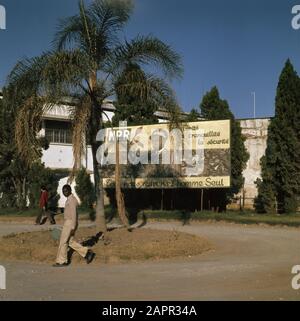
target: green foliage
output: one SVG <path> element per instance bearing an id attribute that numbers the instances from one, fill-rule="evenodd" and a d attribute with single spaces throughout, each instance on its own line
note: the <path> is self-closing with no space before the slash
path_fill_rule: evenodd
<path id="1" fill-rule="evenodd" d="M 77 173 L 75 180 L 76 183 L 75 190 L 81 201 L 81 207 L 88 209 L 92 208 L 94 203 L 96 199 L 95 193 L 95 189 L 94 185 L 91 181 L 90 176 L 84 167 Z"/>
<path id="2" fill-rule="evenodd" d="M 46 167 L 40 163 L 35 165 L 30 169 L 29 174 L 28 187 L 29 185 L 28 191 L 29 189 L 28 195 L 30 206 L 36 208 L 39 206 L 40 190 L 41 185 L 47 188 L 49 195 L 48 207 L 53 209 L 57 207 L 60 196 L 57 192 L 58 187 L 60 178 L 59 171 L 52 170 Z"/>
<path id="3" fill-rule="evenodd" d="M 11 113 L 7 107 L 7 101 L 5 99 L 0 99 L 0 194 L 2 194 L 0 200 L 0 207 L 9 206 L 7 207 L 12 207 L 15 205 L 14 194 L 14 189 L 10 180 L 7 174 L 8 172 L 8 166 L 10 165 L 12 157 L 14 153 L 14 149 L 12 145 L 8 143 L 12 133 L 11 129 L 11 125 L 14 121 L 13 114 L 13 107 Z M 5 88 L 3 93 L 6 98 L 6 91 Z"/>
<path id="4" fill-rule="evenodd" d="M 146 125 L 158 123 L 158 119 L 155 113 L 157 111 L 154 106 L 146 103 L 142 104 L 141 102 L 137 101 L 136 105 L 134 102 L 126 104 L 116 103 L 115 108 L 116 106 L 116 111 L 112 121 L 113 127 L 118 127 L 120 121 L 127 121 L 128 126 L 142 125 Z"/>
<path id="5" fill-rule="evenodd" d="M 222 100 L 220 97 L 219 91 L 217 87 L 213 87 L 203 98 L 200 106 L 201 112 L 201 114 L 205 120 L 223 120 L 227 119 L 234 120 L 234 116 L 230 110 L 228 103 L 226 100 Z"/>
<path id="6" fill-rule="evenodd" d="M 256 183 L 258 190 L 258 195 L 255 199 L 254 202 L 254 206 L 256 210 L 257 213 L 262 214 L 272 214 L 276 212 L 275 200 L 275 196 L 273 191 L 270 185 L 268 184 L 264 184 L 262 180 L 258 179 L 255 183 Z"/>
<path id="7" fill-rule="evenodd" d="M 266 155 L 261 161 L 262 169 L 262 181 L 258 181 L 258 189 L 259 193 L 255 203 L 256 210 L 259 212 L 268 212 L 273 209 L 277 209 L 278 213 L 291 213 L 296 211 L 299 204 L 298 198 L 300 195 L 300 126 L 299 122 L 300 118 L 300 79 L 289 59 L 285 65 L 280 77 L 277 89 L 276 102 L 276 111 L 275 116 L 271 121 L 269 128 Z"/>
<path id="8" fill-rule="evenodd" d="M 17 95 L 13 87 L 9 87 L 3 91 L 3 100 L 0 100 L 0 192 L 1 196 L 0 201 L 0 207 L 6 208 L 13 207 L 23 208 L 27 207 L 29 200 L 29 207 L 38 207 L 41 185 L 46 185 L 49 189 L 52 206 L 55 207 L 58 199 L 56 193 L 58 181 L 54 172 L 44 166 L 38 157 L 32 164 L 25 163 L 20 156 L 17 149 L 15 139 L 15 125 L 16 115 L 21 104 L 24 98 L 19 94 Z M 47 148 L 48 144 L 45 140 L 39 140 L 39 153 L 41 156 L 42 147 Z"/>
<path id="9" fill-rule="evenodd" d="M 138 66 L 140 65 L 129 63 L 118 78 L 115 85 L 117 96 L 117 100 L 115 104 L 116 110 L 112 122 L 114 126 L 119 126 L 119 121 L 127 121 L 128 126 L 146 125 L 158 123 L 158 118 L 155 114 L 160 107 L 155 100 L 155 95 L 152 90 L 152 89 L 146 86 L 144 88 L 140 87 L 140 90 L 132 90 L 131 84 L 133 87 L 137 82 L 146 85 L 147 81 L 147 77 L 144 71 Z"/>
<path id="10" fill-rule="evenodd" d="M 200 120 L 201 119 L 201 115 L 200 114 L 196 109 L 192 109 L 190 113 L 188 115 L 185 120 L 187 122 L 196 122 Z"/>
<path id="11" fill-rule="evenodd" d="M 221 211 L 226 210 L 226 206 L 230 201 L 232 197 L 240 191 L 243 186 L 244 182 L 243 172 L 246 167 L 247 162 L 249 158 L 249 155 L 244 144 L 245 140 L 242 134 L 240 123 L 236 121 L 227 101 L 221 99 L 217 87 L 213 87 L 212 90 L 205 95 L 200 106 L 201 110 L 201 114 L 205 120 L 231 120 L 231 189 L 218 190 L 214 191 L 217 196 L 218 204 Z"/>
<path id="12" fill-rule="evenodd" d="M 14 133 L 15 115 L 18 109 L 18 104 L 19 100 L 14 99 L 14 89 L 10 87 L 3 90 L 3 98 L 0 102 L 0 110 L 1 108 L 0 117 L 0 192 L 2 195 L 0 202 L 1 207 L 26 207 L 26 184 L 24 184 L 27 169 L 24 163 L 18 157 L 16 146 L 14 142 Z"/>

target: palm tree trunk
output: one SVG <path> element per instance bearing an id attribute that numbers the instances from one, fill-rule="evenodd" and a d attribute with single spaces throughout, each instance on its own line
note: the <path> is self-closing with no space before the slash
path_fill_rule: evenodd
<path id="1" fill-rule="evenodd" d="M 119 216 L 121 221 L 128 230 L 130 228 L 129 223 L 126 214 L 125 203 L 124 198 L 121 187 L 121 175 L 120 160 L 119 143 L 117 138 L 116 147 L 116 156 L 115 175 L 115 179 L 116 197 L 117 207 Z"/>
<path id="2" fill-rule="evenodd" d="M 102 171 L 98 164 L 96 157 L 98 146 L 94 144 L 92 144 L 92 153 L 93 161 L 94 179 L 95 184 L 96 202 L 96 221 L 97 229 L 101 232 L 105 234 L 106 234 L 107 230 L 106 220 L 105 217 L 104 196 L 105 191 L 103 186 L 103 182 Z"/>
<path id="3" fill-rule="evenodd" d="M 16 188 L 17 194 L 17 207 L 20 211 L 22 208 L 22 203 L 23 205 L 22 198 L 22 192 L 21 185 L 19 180 L 17 180 L 17 190 Z"/>
<path id="4" fill-rule="evenodd" d="M 24 178 L 19 178 L 21 179 L 17 179 L 16 185 L 17 199 L 17 206 L 19 210 L 23 210 L 26 208 L 27 202 L 26 184 L 26 179 Z"/>
<path id="5" fill-rule="evenodd" d="M 26 182 L 26 178 L 23 178 L 22 188 L 22 192 L 23 206 L 24 210 L 27 206 L 27 197 Z"/>
<path id="6" fill-rule="evenodd" d="M 96 155 L 100 144 L 96 141 L 96 137 L 99 130 L 103 129 L 102 108 L 102 103 L 97 101 L 94 96 L 91 96 L 92 108 L 90 123 L 90 137 L 92 148 L 93 167 L 94 173 L 94 177 L 96 197 L 96 224 L 99 231 L 105 234 L 103 235 L 106 236 L 107 230 L 105 215 L 104 199 L 104 195 L 105 191 L 103 185 L 103 180 L 101 167 L 98 164 Z M 97 84 L 97 73 L 95 70 L 90 76 L 89 84 L 92 91 L 96 88 Z"/>

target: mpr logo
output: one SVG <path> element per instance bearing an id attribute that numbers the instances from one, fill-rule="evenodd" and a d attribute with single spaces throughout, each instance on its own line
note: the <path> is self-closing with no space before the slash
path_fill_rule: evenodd
<path id="1" fill-rule="evenodd" d="M 0 265 L 0 290 L 6 290 L 6 269 L 4 267 Z"/>

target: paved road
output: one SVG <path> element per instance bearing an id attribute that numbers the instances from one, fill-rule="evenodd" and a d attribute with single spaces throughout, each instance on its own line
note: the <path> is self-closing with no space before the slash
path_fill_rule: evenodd
<path id="1" fill-rule="evenodd" d="M 72 266 L 62 270 L 58 270 L 46 265 L 23 263 L 0 263 L 6 267 L 8 278 L 6 291 L 0 291 L 0 300 L 198 300 L 300 300 L 300 291 L 296 291 L 291 288 L 292 275 L 291 270 L 293 266 L 300 264 L 300 229 L 234 225 L 222 223 L 198 223 L 183 227 L 178 223 L 150 223 L 147 228 L 166 230 L 178 230 L 206 237 L 214 243 L 215 250 L 198 257 L 138 264 L 112 265 Z M 16 232 L 35 230 L 39 229 L 25 225 L 6 224 L 0 223 L 0 235 Z"/>

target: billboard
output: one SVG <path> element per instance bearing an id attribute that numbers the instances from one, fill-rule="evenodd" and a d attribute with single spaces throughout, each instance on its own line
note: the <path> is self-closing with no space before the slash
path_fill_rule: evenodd
<path id="1" fill-rule="evenodd" d="M 122 187 L 126 189 L 157 189 L 204 188 L 227 188 L 231 186 L 231 127 L 230 120 L 222 120 L 218 121 L 205 121 L 181 124 L 177 129 L 165 123 L 154 125 L 128 127 L 123 123 L 121 127 L 103 130 L 96 138 L 103 143 L 97 152 L 97 158 L 102 168 L 104 178 L 103 183 L 105 188 L 114 188 L 115 176 L 115 166 L 117 159 L 121 169 Z M 115 154 L 117 150 L 119 155 Z"/>

